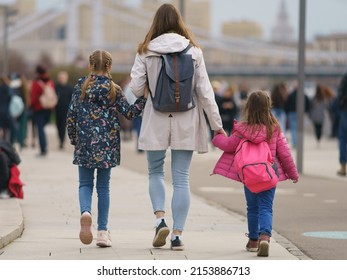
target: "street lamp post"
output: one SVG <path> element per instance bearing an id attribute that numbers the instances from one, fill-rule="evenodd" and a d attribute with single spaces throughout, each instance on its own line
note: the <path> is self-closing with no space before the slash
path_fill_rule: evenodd
<path id="1" fill-rule="evenodd" d="M 179 0 L 179 8 L 181 15 L 184 21 L 185 17 L 185 1 L 183 0 Z"/>
<path id="2" fill-rule="evenodd" d="M 298 86 L 296 99 L 297 117 L 297 168 L 299 173 L 303 173 L 303 150 L 304 114 L 305 100 L 304 93 L 305 71 L 305 33 L 306 25 L 305 27 L 306 15 L 306 0 L 300 0 L 299 21 L 299 36 L 298 59 Z"/>
<path id="3" fill-rule="evenodd" d="M 9 64 L 8 49 L 8 33 L 9 21 L 9 17 L 17 13 L 16 12 L 16 11 L 10 8 L 9 6 L 5 5 L 0 5 L 0 9 L 4 10 L 3 11 L 3 19 L 4 17 L 3 26 L 3 74 L 5 77 L 8 73 Z"/>

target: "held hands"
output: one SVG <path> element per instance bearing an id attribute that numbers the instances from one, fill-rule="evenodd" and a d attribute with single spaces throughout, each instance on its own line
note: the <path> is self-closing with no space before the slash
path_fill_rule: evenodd
<path id="1" fill-rule="evenodd" d="M 214 137 L 219 134 L 224 134 L 226 137 L 227 135 L 223 128 L 222 128 L 218 130 L 215 130 L 214 133 Z"/>

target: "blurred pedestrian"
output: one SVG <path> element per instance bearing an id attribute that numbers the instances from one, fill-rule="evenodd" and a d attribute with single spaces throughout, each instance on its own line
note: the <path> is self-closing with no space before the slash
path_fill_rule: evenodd
<path id="1" fill-rule="evenodd" d="M 10 109 L 11 94 L 8 80 L 4 77 L 0 77 L 0 134 L 0 139 L 10 142 L 10 135 L 11 129 L 13 125 L 13 118 L 11 117 L 9 107 Z"/>
<path id="2" fill-rule="evenodd" d="M 271 92 L 272 108 L 272 112 L 279 122 L 279 123 L 284 134 L 286 133 L 286 121 L 287 121 L 285 109 L 285 103 L 289 93 L 288 92 L 287 86 L 283 81 L 282 83 L 276 84 L 273 88 Z"/>
<path id="3" fill-rule="evenodd" d="M 184 51 L 191 43 L 191 47 L 186 53 L 194 58 L 194 76 L 193 97 L 196 106 L 188 111 L 180 112 L 161 112 L 154 109 L 151 98 L 148 99 L 143 115 L 141 131 L 139 141 L 139 148 L 147 151 L 148 172 L 149 180 L 149 192 L 156 221 L 155 235 L 152 243 L 153 247 L 163 247 L 166 243 L 166 239 L 170 231 L 165 219 L 165 192 L 164 167 L 167 149 L 171 147 L 171 163 L 173 187 L 173 197 L 171 202 L 173 218 L 173 231 L 171 237 L 171 250 L 184 250 L 182 236 L 190 204 L 189 169 L 194 150 L 203 153 L 208 151 L 208 128 L 204 114 L 205 112 L 212 129 L 217 133 L 225 133 L 223 129 L 212 87 L 207 74 L 202 52 L 186 27 L 178 10 L 172 4 L 162 4 L 156 12 L 152 24 L 143 42 L 139 44 L 134 64 L 131 71 L 131 78 L 130 87 L 133 93 L 138 97 L 143 95 L 145 85 L 149 82 L 149 88 L 151 92 L 155 93 L 156 84 L 159 71 L 161 67 L 161 54 Z"/>
<path id="4" fill-rule="evenodd" d="M 347 70 L 341 80 L 338 90 L 338 99 L 339 121 L 338 135 L 339 145 L 339 158 L 340 168 L 337 173 L 340 176 L 346 176 L 347 151 Z"/>
<path id="5" fill-rule="evenodd" d="M 228 86 L 224 91 L 220 98 L 217 100 L 217 104 L 219 108 L 219 112 L 222 120 L 223 127 L 227 134 L 229 135 L 231 132 L 233 128 L 233 124 L 235 119 L 236 119 L 238 112 L 238 108 L 236 104 L 234 96 L 235 92 L 235 90 L 233 86 Z"/>
<path id="6" fill-rule="evenodd" d="M 322 136 L 323 126 L 325 118 L 325 114 L 327 110 L 328 106 L 323 86 L 319 84 L 317 84 L 315 94 L 311 102 L 310 110 L 309 115 L 314 127 L 315 137 L 317 142 L 317 146 L 319 147 L 320 141 Z"/>
<path id="7" fill-rule="evenodd" d="M 16 73 L 12 73 L 11 77 L 10 86 L 13 95 L 17 96 L 21 99 L 24 106 L 22 112 L 19 116 L 15 118 L 11 138 L 11 143 L 17 142 L 22 150 L 22 148 L 26 147 L 27 128 L 28 124 L 28 113 L 30 105 L 30 100 L 29 89 L 26 77 L 22 74 Z"/>
<path id="8" fill-rule="evenodd" d="M 277 120 L 271 112 L 271 99 L 269 93 L 262 91 L 256 91 L 249 95 L 245 108 L 245 120 L 239 123 L 235 123 L 233 133 L 229 138 L 224 135 L 218 135 L 213 139 L 213 144 L 224 151 L 221 160 L 219 160 L 214 170 L 214 173 L 221 174 L 234 180 L 241 181 L 234 165 L 234 160 L 236 149 L 242 138 L 246 138 L 254 143 L 259 143 L 265 140 L 268 144 L 276 166 L 280 181 L 291 179 L 294 183 L 298 182 L 299 176 L 288 145 L 285 137 Z M 258 256 L 267 257 L 269 254 L 269 244 L 272 233 L 273 204 L 276 187 L 275 185 L 270 189 L 258 192 L 253 192 L 245 184 L 244 189 L 247 204 L 248 242 L 246 246 L 247 251 L 256 252 Z"/>
<path id="9" fill-rule="evenodd" d="M 288 120 L 289 128 L 290 129 L 292 146 L 294 148 L 296 148 L 297 140 L 297 110 L 296 99 L 298 87 L 297 88 L 297 84 L 292 92 L 291 92 L 286 100 L 285 105 L 285 109 Z M 308 114 L 310 110 L 310 101 L 307 95 L 304 92 L 304 102 L 305 102 L 304 107 L 304 111 L 307 115 Z"/>
<path id="10" fill-rule="evenodd" d="M 56 125 L 58 133 L 59 141 L 59 148 L 63 150 L 64 146 L 66 133 L 66 120 L 67 114 L 73 91 L 73 87 L 68 83 L 69 79 L 69 75 L 67 71 L 59 71 L 57 78 L 56 87 L 56 91 L 58 98 L 58 102 L 55 108 L 56 118 Z"/>
<path id="11" fill-rule="evenodd" d="M 44 108 L 39 98 L 44 94 L 44 88 L 46 84 L 54 88 L 54 84 L 47 72 L 46 68 L 39 64 L 36 68 L 36 72 L 37 76 L 35 80 L 33 80 L 31 90 L 31 107 L 33 111 L 33 115 L 35 126 L 36 124 L 39 139 L 40 151 L 39 156 L 46 156 L 48 150 L 48 146 L 47 139 L 45 131 L 45 126 L 49 123 L 52 109 L 48 109 Z"/>
<path id="12" fill-rule="evenodd" d="M 118 116 L 118 112 L 130 119 L 134 118 L 141 113 L 146 101 L 145 97 L 139 98 L 134 105 L 129 105 L 119 86 L 114 83 L 110 74 L 112 63 L 112 57 L 107 51 L 101 50 L 96 50 L 89 57 L 89 62 L 90 74 L 86 77 L 80 78 L 74 88 L 72 98 L 68 112 L 67 121 L 67 129 L 71 144 L 75 146 L 73 164 L 78 165 L 79 179 L 79 197 L 81 217 L 80 220 L 81 227 L 80 234 L 80 239 L 83 244 L 90 244 L 94 238 L 91 230 L 92 220 L 92 196 L 94 185 L 94 174 L 96 169 L 96 188 L 98 196 L 97 240 L 96 245 L 100 247 L 108 247 L 112 245 L 110 234 L 108 230 L 108 219 L 110 202 L 109 187 L 111 168 L 120 164 L 120 124 Z"/>

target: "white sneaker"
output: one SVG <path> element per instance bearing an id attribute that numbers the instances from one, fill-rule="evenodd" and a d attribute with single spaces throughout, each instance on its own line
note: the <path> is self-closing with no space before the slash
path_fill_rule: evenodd
<path id="1" fill-rule="evenodd" d="M 101 230 L 102 231 L 98 231 L 97 236 L 97 240 L 96 245 L 100 247 L 111 247 L 112 245 L 111 236 L 110 238 L 110 233 L 109 231 Z"/>
<path id="2" fill-rule="evenodd" d="M 0 199 L 6 199 L 10 198 L 10 196 L 7 190 L 4 190 L 0 192 Z"/>
<path id="3" fill-rule="evenodd" d="M 89 212 L 85 212 L 81 215 L 80 222 L 81 227 L 79 237 L 82 243 L 85 244 L 89 244 L 91 243 L 93 239 L 93 235 L 91 230 L 92 222 L 92 218 L 90 213 Z"/>

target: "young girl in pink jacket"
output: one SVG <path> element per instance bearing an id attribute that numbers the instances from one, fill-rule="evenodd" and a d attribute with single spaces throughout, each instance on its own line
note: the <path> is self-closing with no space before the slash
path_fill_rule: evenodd
<path id="1" fill-rule="evenodd" d="M 219 174 L 234 180 L 240 181 L 234 163 L 235 151 L 241 139 L 246 138 L 252 142 L 257 143 L 264 141 L 268 143 L 274 162 L 277 167 L 277 173 L 279 177 L 279 181 L 290 179 L 297 184 L 299 176 L 291 154 L 289 146 L 278 122 L 271 111 L 271 99 L 269 94 L 264 91 L 256 91 L 249 95 L 245 108 L 244 114 L 245 120 L 239 123 L 235 121 L 232 133 L 229 138 L 222 134 L 216 135 L 212 141 L 214 145 L 224 151 L 224 152 L 214 168 L 214 174 Z M 255 193 L 250 191 L 248 187 L 244 185 L 244 190 L 247 204 L 248 242 L 245 248 L 251 252 L 257 252 L 258 256 L 268 257 L 269 253 L 269 245 L 272 229 L 273 201 L 275 193 L 276 185 L 271 188 L 271 189 Z"/>

